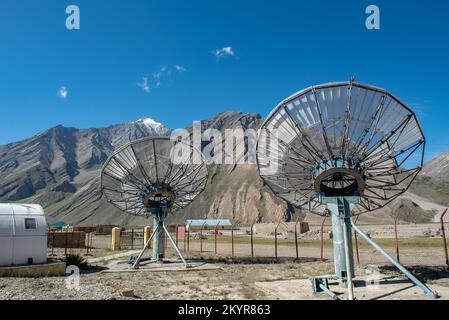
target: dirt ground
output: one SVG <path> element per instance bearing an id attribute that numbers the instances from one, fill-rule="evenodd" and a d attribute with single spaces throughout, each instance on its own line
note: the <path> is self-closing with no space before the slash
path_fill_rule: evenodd
<path id="1" fill-rule="evenodd" d="M 203 241 L 190 239 L 188 253 L 186 243 L 180 239 L 178 245 L 186 258 L 194 262 L 195 267 L 187 269 L 179 265 L 154 265 L 141 268 L 137 271 L 131 270 L 127 262 L 130 255 L 136 255 L 139 250 L 125 250 L 113 252 L 108 249 L 92 249 L 87 256 L 85 250 L 68 249 L 68 253 L 77 253 L 87 258 L 90 268 L 81 271 L 80 275 L 68 275 L 60 277 L 25 278 L 0 278 L 0 300 L 11 299 L 161 299 L 331 299 L 326 295 L 312 293 L 310 277 L 333 273 L 333 255 L 332 240 L 325 237 L 322 262 L 319 237 L 301 237 L 298 242 L 298 261 L 296 257 L 296 242 L 286 233 L 278 235 L 278 245 L 276 249 L 273 235 L 268 228 L 265 234 L 260 227 L 253 240 L 253 250 L 251 250 L 250 238 L 244 229 L 235 234 L 233 249 L 229 235 L 225 232 L 217 237 L 217 245 L 212 234 L 204 234 Z M 441 236 L 420 236 L 427 229 L 437 229 L 437 224 L 401 226 L 399 245 L 400 262 L 440 295 L 440 299 L 449 299 L 449 271 L 446 267 Z M 357 299 L 427 299 L 419 288 L 391 268 L 386 259 L 358 237 L 359 252 L 354 249 L 354 259 L 356 267 L 355 292 Z M 396 244 L 390 226 L 368 226 L 364 228 L 391 256 L 396 257 Z M 332 284 L 331 289 L 342 299 L 346 299 L 346 288 L 338 284 Z M 49 250 L 49 258 L 60 259 L 64 257 L 64 249 Z M 126 288 L 134 289 L 134 296 L 126 298 L 119 293 Z M 167 253 L 169 257 L 174 257 L 174 250 L 169 246 Z M 108 244 L 107 236 L 104 240 Z"/>
<path id="2" fill-rule="evenodd" d="M 278 259 L 258 257 L 241 257 L 233 258 L 208 252 L 202 254 L 196 253 L 189 254 L 188 258 L 193 262 L 194 268 L 186 269 L 179 264 L 172 267 L 162 265 L 151 268 L 143 266 L 137 271 L 132 270 L 126 262 L 129 255 L 137 253 L 135 250 L 116 253 L 103 251 L 97 252 L 89 258 L 91 268 L 80 273 L 78 285 L 74 276 L 38 278 L 0 278 L 0 299 L 98 299 L 102 300 L 127 299 L 222 299 L 331 299 L 325 295 L 312 293 L 309 277 L 332 273 L 333 265 L 331 261 L 321 262 L 315 258 L 301 258 L 299 262 L 292 258 L 282 258 Z M 356 286 L 355 293 L 357 299 L 427 299 L 418 288 L 397 273 L 389 269 L 357 268 Z M 449 299 L 449 272 L 441 267 L 427 267 L 412 269 L 416 274 L 444 299 Z M 330 286 L 341 299 L 345 299 L 346 289 L 339 284 Z M 125 288 L 134 289 L 134 297 L 126 298 L 121 296 L 120 291 Z"/>

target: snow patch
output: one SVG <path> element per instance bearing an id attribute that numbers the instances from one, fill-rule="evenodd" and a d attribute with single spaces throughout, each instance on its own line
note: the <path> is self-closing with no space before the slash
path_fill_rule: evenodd
<path id="1" fill-rule="evenodd" d="M 138 120 L 131 123 L 138 123 L 143 125 L 153 130 L 157 133 L 160 134 L 164 134 L 168 132 L 170 130 L 161 123 L 154 120 L 150 118 L 143 118 Z"/>

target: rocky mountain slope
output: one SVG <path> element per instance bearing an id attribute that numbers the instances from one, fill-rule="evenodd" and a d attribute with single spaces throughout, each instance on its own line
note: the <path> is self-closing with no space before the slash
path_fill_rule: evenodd
<path id="1" fill-rule="evenodd" d="M 59 220 L 78 225 L 107 224 L 140 225 L 149 223 L 145 218 L 129 216 L 124 214 L 106 202 L 100 191 L 100 176 L 101 166 L 114 149 L 132 140 L 148 136 L 169 134 L 170 130 L 150 119 L 141 119 L 137 121 L 98 129 L 79 129 L 57 126 L 23 141 L 13 143 L 0 147 L 0 201 L 32 202 L 41 204 L 45 208 L 49 222 Z M 295 213 L 284 201 L 279 200 L 263 186 L 255 165 L 237 166 L 210 166 L 211 178 L 204 193 L 183 212 L 171 217 L 172 221 L 180 222 L 187 217 L 234 217 L 243 215 L 242 223 L 257 221 L 275 221 L 288 218 Z M 257 114 L 244 114 L 237 111 L 228 111 L 201 122 L 202 130 L 215 129 L 224 133 L 226 129 L 246 128 L 257 128 L 262 118 Z"/>
<path id="2" fill-rule="evenodd" d="M 112 224 L 129 225 L 144 225 L 149 223 L 146 218 L 129 216 L 107 203 L 100 190 L 100 173 L 102 165 L 114 149 L 130 141 L 148 136 L 169 134 L 171 130 L 147 117 L 133 122 L 95 129 L 80 129 L 57 126 L 23 141 L 8 144 L 0 147 L 0 201 L 40 203 L 45 209 L 49 222 L 60 220 L 76 225 Z M 223 165 L 211 164 L 209 168 L 209 180 L 205 190 L 190 206 L 170 218 L 171 222 L 182 222 L 187 218 L 201 217 L 218 218 L 230 218 L 241 223 L 270 222 L 303 218 L 303 214 L 275 196 L 263 183 L 254 164 L 236 165 Z M 401 211 L 401 219 L 408 220 L 413 219 L 421 221 L 421 216 L 428 220 L 443 207 L 433 202 L 444 205 L 445 193 L 435 187 L 429 187 L 429 182 L 434 183 L 435 179 L 429 176 L 429 172 L 438 172 L 435 166 L 449 160 L 448 154 L 435 164 L 430 163 L 412 191 L 427 199 L 421 198 L 409 193 L 388 207 L 363 217 L 367 222 L 390 221 L 394 211 Z M 226 111 L 206 120 L 201 121 L 201 128 L 203 132 L 208 129 L 216 129 L 224 135 L 226 129 L 257 129 L 263 120 L 259 114 L 246 114 L 236 111 Z M 419 186 L 423 185 L 420 179 L 427 179 L 424 188 L 426 192 L 421 193 Z M 238 139 L 235 143 L 247 145 L 244 141 Z M 208 142 L 203 142 L 202 148 L 208 148 Z"/>
<path id="3" fill-rule="evenodd" d="M 421 174 L 426 177 L 436 178 L 436 179 L 449 182 L 449 150 L 448 150 L 426 163 L 423 168 Z"/>

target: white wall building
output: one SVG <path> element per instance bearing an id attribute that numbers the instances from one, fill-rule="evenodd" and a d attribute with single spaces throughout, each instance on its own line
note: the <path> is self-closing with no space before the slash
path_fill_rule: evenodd
<path id="1" fill-rule="evenodd" d="M 43 208 L 39 205 L 31 204 L 0 204 L 0 266 L 20 265 L 46 263 L 47 259 L 47 226 Z"/>

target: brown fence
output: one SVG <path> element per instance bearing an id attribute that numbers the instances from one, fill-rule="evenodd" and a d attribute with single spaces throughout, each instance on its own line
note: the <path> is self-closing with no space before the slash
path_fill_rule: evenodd
<path id="1" fill-rule="evenodd" d="M 82 231 L 74 231 L 72 232 L 48 232 L 47 237 L 47 244 L 49 248 L 86 248 L 86 233 Z"/>
<path id="2" fill-rule="evenodd" d="M 298 223 L 281 224 L 258 224 L 252 227 L 235 225 L 230 229 L 225 230 L 214 228 L 194 230 L 189 232 L 183 225 L 168 226 L 168 229 L 178 248 L 188 256 L 200 254 L 206 256 L 266 258 L 280 259 L 284 258 L 299 259 L 310 258 L 325 261 L 332 261 L 333 257 L 332 236 L 330 218 L 318 223 L 306 226 Z M 447 265 L 447 247 L 445 236 L 449 231 L 442 218 L 440 223 L 434 223 L 425 225 L 401 224 L 397 221 L 391 225 L 358 225 L 364 230 L 392 256 L 405 265 Z M 86 234 L 82 232 L 57 232 L 48 234 L 49 247 L 68 248 L 82 248 L 88 243 L 88 250 L 93 248 L 110 250 L 111 246 L 111 234 L 102 235 L 95 232 Z M 353 238 L 354 258 L 355 264 L 361 267 L 371 264 L 387 264 L 387 260 L 379 253 L 374 250 L 368 243 L 354 233 Z M 121 230 L 120 245 L 120 250 L 134 250 L 143 248 L 144 232 L 143 228 Z M 168 251 L 174 253 L 170 242 L 166 236 L 165 244 Z"/>
<path id="3" fill-rule="evenodd" d="M 119 248 L 122 250 L 128 249 L 132 250 L 135 249 L 139 249 L 143 248 L 144 235 L 144 231 L 143 228 L 138 228 L 140 229 L 135 229 L 125 230 L 121 232 L 120 240 L 120 244 Z"/>
<path id="4" fill-rule="evenodd" d="M 189 254 L 213 255 L 233 257 L 270 258 L 278 259 L 285 258 L 297 259 L 310 258 L 325 261 L 333 261 L 332 233 L 329 218 L 322 223 L 309 225 L 310 230 L 304 233 L 291 224 L 287 227 L 275 224 L 271 224 L 271 229 L 260 232 L 258 224 L 255 228 L 246 226 L 236 227 L 230 230 L 198 230 L 194 232 L 185 232 L 184 240 L 179 241 L 179 248 Z M 405 224 L 399 224 L 397 221 L 391 225 L 361 225 L 362 228 L 392 256 L 406 266 L 417 265 L 440 266 L 447 264 L 446 252 L 447 248 L 444 231 L 449 232 L 448 227 L 438 223 L 430 223 L 425 225 Z M 354 260 L 357 265 L 361 267 L 372 264 L 388 264 L 388 261 L 369 244 L 354 232 L 353 239 Z"/>

